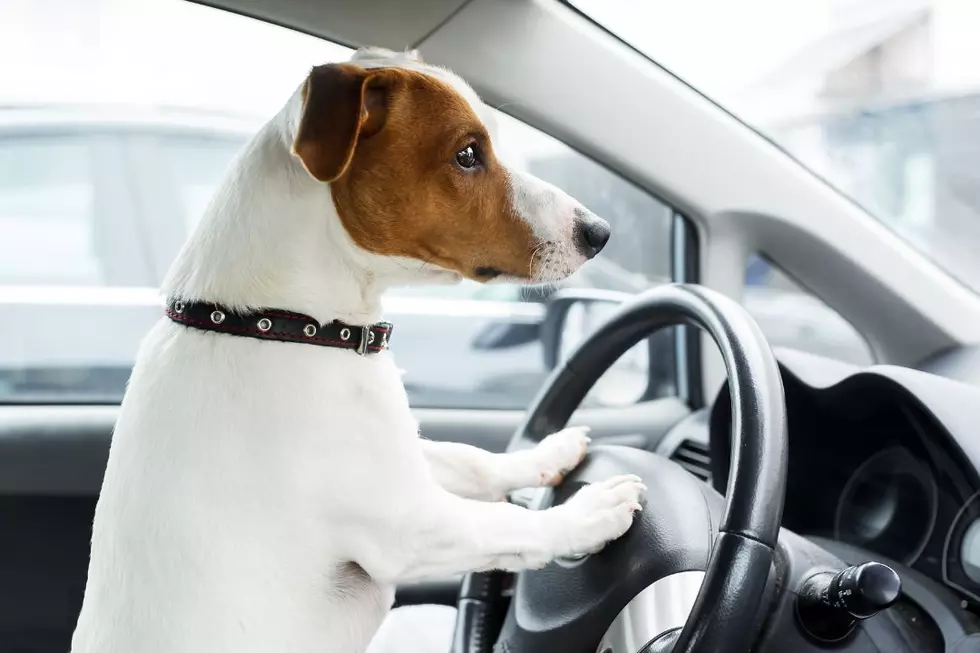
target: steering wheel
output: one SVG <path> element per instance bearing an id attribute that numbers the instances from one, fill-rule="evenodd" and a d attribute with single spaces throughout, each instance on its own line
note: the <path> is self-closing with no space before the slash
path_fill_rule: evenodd
<path id="1" fill-rule="evenodd" d="M 696 285 L 663 285 L 634 297 L 601 326 L 553 373 L 509 445 L 509 452 L 533 446 L 548 434 L 561 430 L 596 381 L 623 353 L 659 329 L 682 324 L 700 327 L 709 333 L 721 351 L 727 371 L 732 405 L 732 458 L 727 500 L 671 460 L 642 450 L 606 445 L 592 446 L 585 460 L 556 488 L 539 490 L 532 510 L 559 505 L 585 484 L 617 474 L 636 473 L 646 483 L 645 507 L 627 533 L 600 552 L 583 558 L 556 561 L 542 569 L 518 573 L 509 607 L 494 624 L 494 608 L 509 577 L 499 572 L 468 575 L 461 590 L 453 653 L 527 653 L 545 651 L 569 653 L 747 653 L 764 621 L 775 547 L 782 517 L 786 472 L 786 416 L 782 382 L 774 356 L 760 329 L 740 305 L 722 295 Z"/>

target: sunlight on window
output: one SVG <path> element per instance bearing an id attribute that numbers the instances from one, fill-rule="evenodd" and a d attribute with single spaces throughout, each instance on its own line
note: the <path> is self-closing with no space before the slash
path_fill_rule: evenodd
<path id="1" fill-rule="evenodd" d="M 6 30 L 0 42 L 0 59 L 20 62 L 24 65 L 0 67 L 0 104 L 21 102 L 119 104 L 152 107 L 181 107 L 243 115 L 270 117 L 298 86 L 312 64 L 347 59 L 351 49 L 253 19 L 185 1 L 163 0 L 7 0 L 0 4 L 0 24 L 18 28 Z M 73 52 L 68 66 L 64 52 Z M 179 48 L 173 42 L 179 33 Z"/>
<path id="2" fill-rule="evenodd" d="M 778 0 L 639 2 L 630 0 L 570 0 L 577 7 L 673 73 L 767 135 L 972 289 L 980 290 L 980 168 L 980 41 L 980 2 L 973 0 Z"/>

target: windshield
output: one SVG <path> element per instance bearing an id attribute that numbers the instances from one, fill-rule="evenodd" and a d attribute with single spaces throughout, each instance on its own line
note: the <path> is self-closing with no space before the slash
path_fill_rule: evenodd
<path id="1" fill-rule="evenodd" d="M 851 198 L 974 291 L 980 291 L 980 69 L 980 2 L 936 0 L 691 0 L 672 2 L 637 2 L 633 0 L 572 0 L 572 5 L 767 136 Z"/>

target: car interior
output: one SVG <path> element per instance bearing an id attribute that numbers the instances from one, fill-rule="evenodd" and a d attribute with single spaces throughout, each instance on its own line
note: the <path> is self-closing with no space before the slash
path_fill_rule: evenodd
<path id="1" fill-rule="evenodd" d="M 640 256 L 658 257 L 670 276 L 637 293 L 572 287 L 549 293 L 537 331 L 544 381 L 535 378 L 525 406 L 413 405 L 425 438 L 466 442 L 494 452 L 520 450 L 568 424 L 590 425 L 594 449 L 558 489 L 514 493 L 509 500 L 535 510 L 561 504 L 584 484 L 613 473 L 638 473 L 649 486 L 648 504 L 630 532 L 600 553 L 513 575 L 494 571 L 399 586 L 395 605 L 454 605 L 459 611 L 452 653 L 557 651 L 586 653 L 911 652 L 980 652 L 980 295 L 934 255 L 922 252 L 764 133 L 695 89 L 601 20 L 597 3 L 550 0 L 370 0 L 340 3 L 299 0 L 158 0 L 190 6 L 215 20 L 246 21 L 347 47 L 418 48 L 426 61 L 452 69 L 472 84 L 486 102 L 604 166 L 669 208 L 659 219 L 667 235 Z M 6 400 L 0 383 L 0 653 L 59 653 L 68 650 L 85 586 L 92 522 L 120 401 Z M 745 300 L 750 266 L 762 259 L 858 334 L 867 364 L 782 346 Z M 619 392 L 606 375 L 629 352 L 641 354 L 642 388 L 624 402 L 582 402 L 603 382 L 606 394 Z M 606 307 L 601 319 L 575 335 L 572 323 L 579 310 Z M 24 296 L 0 281 L 0 300 Z"/>

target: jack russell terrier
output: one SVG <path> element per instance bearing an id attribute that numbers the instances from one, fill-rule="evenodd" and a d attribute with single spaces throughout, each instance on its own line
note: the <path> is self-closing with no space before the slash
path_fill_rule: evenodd
<path id="1" fill-rule="evenodd" d="M 280 111 L 240 152 L 168 275 L 166 314 L 142 343 L 117 423 L 95 519 L 87 587 L 72 644 L 72 653 L 362 653 L 389 612 L 397 583 L 476 570 L 538 568 L 558 557 L 597 550 L 629 529 L 644 487 L 634 475 L 588 485 L 561 506 L 535 512 L 501 500 L 513 489 L 556 484 L 583 459 L 589 439 L 584 428 L 567 428 L 526 451 L 497 455 L 469 446 L 421 439 L 388 343 L 393 326 L 380 321 L 382 293 L 391 285 L 495 280 L 542 283 L 564 279 L 601 250 L 609 237 L 609 226 L 557 188 L 505 166 L 493 153 L 494 114 L 461 79 L 410 54 L 370 48 L 358 51 L 350 62 L 317 66 Z"/>

